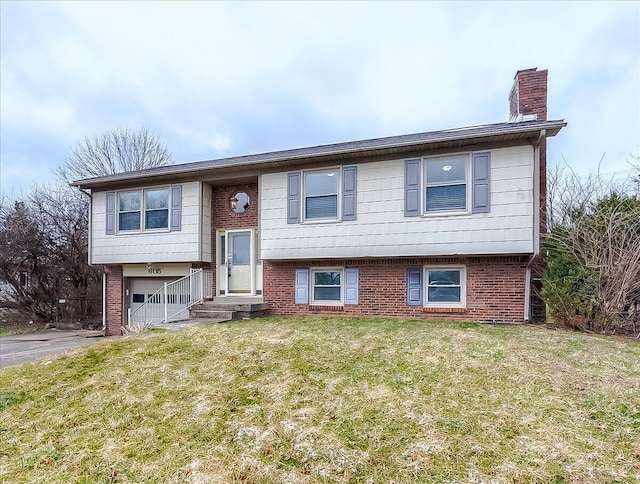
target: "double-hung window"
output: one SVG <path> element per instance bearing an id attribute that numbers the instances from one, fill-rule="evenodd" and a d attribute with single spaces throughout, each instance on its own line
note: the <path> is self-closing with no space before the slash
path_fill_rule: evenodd
<path id="1" fill-rule="evenodd" d="M 306 220 L 315 219 L 323 219 L 334 220 L 338 218 L 338 201 L 339 179 L 339 169 L 325 171 L 309 172 L 304 172 L 304 217 Z"/>
<path id="2" fill-rule="evenodd" d="M 326 270 L 318 269 L 312 271 L 312 303 L 341 304 L 343 299 L 342 282 L 343 271 L 334 269 Z"/>
<path id="3" fill-rule="evenodd" d="M 423 215 L 436 215 L 478 213 L 489 213 L 491 209 L 491 152 L 482 152 L 464 153 L 455 155 L 425 158 L 416 158 L 405 160 L 405 200 L 404 213 L 405 217 L 417 217 Z"/>
<path id="4" fill-rule="evenodd" d="M 118 230 L 123 231 L 127 231 L 140 230 L 141 210 L 141 191 L 131 191 L 127 192 L 118 192 Z"/>
<path id="5" fill-rule="evenodd" d="M 409 306 L 422 306 L 440 308 L 466 308 L 466 266 L 427 266 L 420 268 L 410 268 L 407 272 L 407 302 Z"/>
<path id="6" fill-rule="evenodd" d="M 145 206 L 145 229 L 164 229 L 168 228 L 169 216 L 169 188 L 156 188 L 152 189 L 144 190 Z"/>
<path id="7" fill-rule="evenodd" d="M 425 176 L 425 212 L 454 211 L 463 211 L 467 210 L 467 180 L 468 162 L 469 158 L 466 154 L 461 156 L 433 159 L 426 159 L 424 172 Z"/>
<path id="8" fill-rule="evenodd" d="M 425 270 L 426 292 L 426 306 L 453 307 L 464 307 L 466 300 L 466 272 L 464 267 L 427 267 Z"/>
<path id="9" fill-rule="evenodd" d="M 169 188 L 154 188 L 145 190 L 127 191 L 119 192 L 117 205 L 118 209 L 118 231 L 138 231 L 144 226 L 144 230 L 163 229 L 169 229 Z"/>

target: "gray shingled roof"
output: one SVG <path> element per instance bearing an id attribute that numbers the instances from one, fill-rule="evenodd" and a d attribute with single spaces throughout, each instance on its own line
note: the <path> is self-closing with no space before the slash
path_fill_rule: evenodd
<path id="1" fill-rule="evenodd" d="M 223 170 L 231 177 L 247 168 L 264 169 L 274 166 L 289 166 L 297 163 L 301 164 L 317 161 L 327 161 L 352 158 L 356 156 L 370 156 L 390 154 L 442 145 L 442 147 L 485 142 L 502 142 L 517 139 L 526 139 L 534 136 L 542 130 L 546 131 L 546 137 L 554 136 L 567 124 L 563 119 L 553 121 L 530 121 L 514 123 L 500 123 L 469 127 L 386 137 L 337 143 L 209 160 L 171 165 L 132 172 L 121 173 L 83 180 L 75 181 L 72 185 L 82 188 L 93 188 L 133 180 L 139 181 L 145 178 L 161 178 L 179 175 L 183 176 L 203 174 Z"/>

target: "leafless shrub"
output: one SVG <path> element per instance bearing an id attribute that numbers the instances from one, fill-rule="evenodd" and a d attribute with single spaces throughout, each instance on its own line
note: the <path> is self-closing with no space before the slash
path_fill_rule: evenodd
<path id="1" fill-rule="evenodd" d="M 549 222 L 551 230 L 547 237 L 546 248 L 547 270 L 544 279 L 543 293 L 553 318 L 579 330 L 602 332 L 638 332 L 640 328 L 640 196 L 631 176 L 625 180 L 605 179 L 597 174 L 581 179 L 569 168 L 553 170 L 549 178 L 550 198 Z"/>

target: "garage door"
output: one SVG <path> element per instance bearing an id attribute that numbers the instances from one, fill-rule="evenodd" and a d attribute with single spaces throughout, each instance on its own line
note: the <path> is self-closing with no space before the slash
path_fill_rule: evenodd
<path id="1" fill-rule="evenodd" d="M 130 307 L 133 312 L 144 303 L 149 302 L 151 311 L 148 313 L 153 323 L 158 323 L 162 322 L 164 316 L 163 293 L 161 290 L 165 282 L 171 282 L 177 279 L 169 278 L 132 278 L 130 281 Z M 189 318 L 189 309 L 181 309 L 189 299 L 189 294 L 175 296 L 170 296 L 169 304 L 167 308 L 170 321 L 184 320 Z"/>

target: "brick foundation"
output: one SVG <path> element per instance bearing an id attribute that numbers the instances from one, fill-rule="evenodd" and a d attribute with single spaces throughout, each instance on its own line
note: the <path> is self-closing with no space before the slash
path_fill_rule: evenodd
<path id="1" fill-rule="evenodd" d="M 432 258 L 290 261 L 264 261 L 264 300 L 269 304 L 268 315 L 338 314 L 357 316 L 396 316 L 435 320 L 522 322 L 524 322 L 525 285 L 527 257 L 474 257 L 469 258 Z M 407 269 L 431 265 L 465 265 L 467 272 L 466 308 L 441 309 L 407 305 Z M 359 304 L 336 307 L 328 306 L 296 305 L 294 301 L 295 283 L 295 269 L 332 266 L 359 268 Z"/>
<path id="2" fill-rule="evenodd" d="M 104 267 L 104 271 L 106 275 L 106 321 L 105 336 L 113 336 L 122 334 L 123 318 L 123 283 L 122 266 L 115 266 L 109 265 Z"/>

